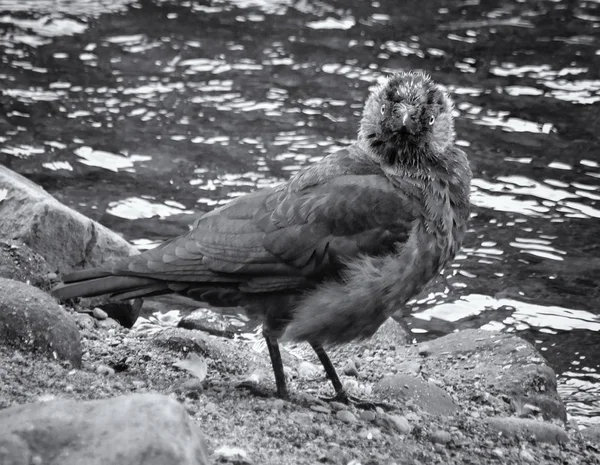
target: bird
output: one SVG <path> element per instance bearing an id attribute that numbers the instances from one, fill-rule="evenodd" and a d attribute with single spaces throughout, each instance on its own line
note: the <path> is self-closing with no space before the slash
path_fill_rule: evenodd
<path id="1" fill-rule="evenodd" d="M 279 344 L 283 341 L 308 342 L 318 357 L 335 391 L 334 400 L 352 402 L 324 348 L 367 339 L 396 311 L 407 312 L 405 304 L 435 278 L 456 255 L 465 237 L 470 211 L 470 182 L 472 174 L 466 153 L 455 144 L 454 103 L 445 88 L 433 81 L 429 74 L 421 70 L 401 70 L 383 77 L 370 91 L 364 105 L 355 141 L 302 169 L 280 184 L 248 193 L 198 217 L 188 232 L 142 253 L 99 267 L 70 273 L 51 291 L 60 300 L 109 294 L 117 300 L 177 293 L 216 307 L 240 307 L 261 325 L 272 366 L 278 398 L 289 398 Z"/>

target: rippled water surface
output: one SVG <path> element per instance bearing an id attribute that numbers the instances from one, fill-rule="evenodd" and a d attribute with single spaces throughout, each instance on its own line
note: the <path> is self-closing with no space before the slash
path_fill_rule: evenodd
<path id="1" fill-rule="evenodd" d="M 119 232 L 142 249 L 186 230 L 194 216 L 256 188 L 271 185 L 354 139 L 361 107 L 370 86 L 386 73 L 403 68 L 425 68 L 455 96 L 458 142 L 468 153 L 475 173 L 471 198 L 475 206 L 470 231 L 461 255 L 438 283 L 413 302 L 416 312 L 409 322 L 419 340 L 470 326 L 517 333 L 539 347 L 560 376 L 560 389 L 579 424 L 600 423 L 600 130 L 600 1 L 425 1 L 212 0 L 184 1 L 0 0 L 0 162 L 41 184 L 58 199 Z"/>

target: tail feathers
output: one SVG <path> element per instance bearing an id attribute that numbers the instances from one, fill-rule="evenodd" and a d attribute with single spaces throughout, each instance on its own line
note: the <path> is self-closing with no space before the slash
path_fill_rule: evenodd
<path id="1" fill-rule="evenodd" d="M 131 297 L 121 297 L 121 295 L 134 295 L 131 291 L 136 291 L 135 296 L 138 297 L 156 292 L 158 287 L 166 290 L 167 284 L 156 280 L 156 279 L 132 276 L 112 276 L 109 272 L 94 270 L 83 270 L 85 271 L 73 273 L 65 277 L 64 283 L 60 284 L 52 289 L 52 294 L 59 299 L 62 300 L 79 297 L 92 297 L 107 294 L 116 294 L 122 299 Z"/>

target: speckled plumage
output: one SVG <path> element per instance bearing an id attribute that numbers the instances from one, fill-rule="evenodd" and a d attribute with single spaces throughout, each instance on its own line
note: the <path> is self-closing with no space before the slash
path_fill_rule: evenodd
<path id="1" fill-rule="evenodd" d="M 122 299 L 176 292 L 216 306 L 244 306 L 252 316 L 262 321 L 276 377 L 279 395 L 287 395 L 276 339 L 283 338 L 310 342 L 320 356 L 339 394 L 344 391 L 323 350 L 323 344 L 347 342 L 372 335 L 383 322 L 425 286 L 454 257 L 463 240 L 469 213 L 469 185 L 471 175 L 466 155 L 454 145 L 453 103 L 445 91 L 422 72 L 400 72 L 389 77 L 373 89 L 365 105 L 356 143 L 300 171 L 284 184 L 245 195 L 199 218 L 188 233 L 141 254 L 102 269 L 86 270 L 68 275 L 54 293 L 61 299 L 110 293 Z"/>

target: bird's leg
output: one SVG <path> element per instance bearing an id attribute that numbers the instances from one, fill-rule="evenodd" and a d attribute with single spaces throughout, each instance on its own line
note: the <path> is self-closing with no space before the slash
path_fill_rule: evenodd
<path id="1" fill-rule="evenodd" d="M 264 334 L 270 357 L 275 377 L 278 398 L 286 399 L 289 397 L 287 389 L 285 375 L 281 356 L 277 338 L 266 334 Z"/>
<path id="2" fill-rule="evenodd" d="M 323 366 L 328 377 L 331 381 L 335 390 L 336 394 L 333 398 L 324 398 L 322 399 L 329 402 L 334 401 L 341 402 L 347 404 L 352 403 L 358 408 L 373 410 L 378 406 L 390 411 L 391 407 L 386 404 L 367 401 L 349 395 L 344 388 L 330 359 L 322 346 L 317 343 L 311 343 L 311 346 L 316 353 Z"/>
<path id="3" fill-rule="evenodd" d="M 317 355 L 323 366 L 328 377 L 331 381 L 336 392 L 336 396 L 329 400 L 333 400 L 348 403 L 348 396 L 343 386 L 331 361 L 322 346 L 317 343 L 311 343 L 311 346 Z"/>

